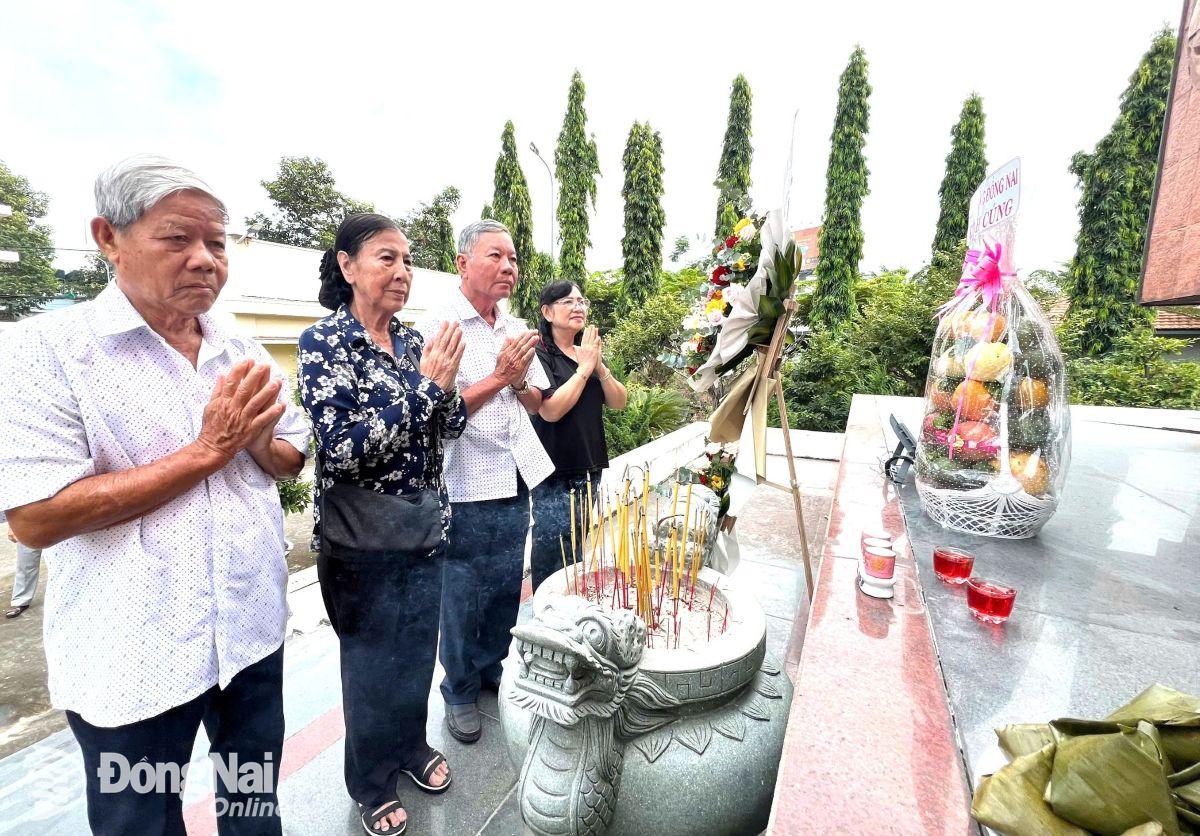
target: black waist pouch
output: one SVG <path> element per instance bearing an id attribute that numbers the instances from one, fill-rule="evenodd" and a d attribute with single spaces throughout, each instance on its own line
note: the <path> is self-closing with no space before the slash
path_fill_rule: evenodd
<path id="1" fill-rule="evenodd" d="M 363 561 L 385 561 L 414 553 L 425 554 L 439 546 L 442 534 L 442 509 L 438 493 L 428 489 L 400 496 L 383 494 L 352 484 L 336 483 L 323 493 L 321 513 L 321 553 L 330 558 Z"/>

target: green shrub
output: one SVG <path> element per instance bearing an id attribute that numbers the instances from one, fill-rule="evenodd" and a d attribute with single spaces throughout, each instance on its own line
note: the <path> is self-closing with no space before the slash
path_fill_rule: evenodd
<path id="1" fill-rule="evenodd" d="M 660 354 L 672 348 L 677 338 L 683 318 L 688 314 L 688 303 L 675 294 L 660 291 L 643 305 L 631 311 L 621 319 L 605 341 L 605 357 L 614 367 L 626 374 L 637 374 L 656 383 L 665 383 L 675 373 L 669 367 L 654 361 Z"/>
<path id="2" fill-rule="evenodd" d="M 312 499 L 313 483 L 298 479 L 279 480 L 276 485 L 279 492 L 280 500 L 285 515 L 303 512 L 311 503 Z"/>
<path id="3" fill-rule="evenodd" d="M 682 427 L 690 419 L 690 408 L 687 398 L 676 390 L 658 386 L 644 387 L 630 383 L 628 387 L 628 401 L 626 409 L 618 411 L 605 409 L 604 424 L 609 456 L 614 457 L 647 443 L 659 437 Z"/>
<path id="4" fill-rule="evenodd" d="M 1200 409 L 1200 364 L 1192 362 L 1173 362 L 1166 357 L 1177 354 L 1187 346 L 1186 341 L 1155 337 L 1149 330 L 1140 328 L 1117 339 L 1111 351 L 1099 357 L 1080 357 L 1074 323 L 1068 322 L 1060 332 L 1064 345 L 1074 357 L 1067 362 L 1067 374 L 1071 403 L 1083 404 L 1157 408 Z"/>
<path id="5" fill-rule="evenodd" d="M 874 354 L 855 343 L 850 329 L 840 332 L 818 331 L 810 336 L 806 345 L 783 365 L 783 385 L 791 429 L 843 432 L 853 396 L 857 393 L 896 394 L 896 383 L 888 377 L 883 365 Z M 769 418 L 770 425 L 779 426 L 779 414 L 772 401 Z"/>

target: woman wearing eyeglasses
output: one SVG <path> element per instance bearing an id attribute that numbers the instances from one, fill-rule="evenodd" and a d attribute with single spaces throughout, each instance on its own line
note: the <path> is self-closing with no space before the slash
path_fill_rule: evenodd
<path id="1" fill-rule="evenodd" d="M 531 562 L 532 583 L 535 588 L 564 563 L 561 543 L 565 543 L 567 561 L 571 560 L 571 490 L 575 490 L 577 527 L 580 496 L 586 497 L 589 477 L 594 491 L 601 471 L 609 465 L 602 416 L 603 407 L 620 410 L 626 407 L 627 391 L 602 361 L 602 343 L 596 327 L 587 325 L 589 304 L 578 285 L 566 280 L 549 283 L 540 293 L 541 317 L 538 327 L 542 338 L 536 352 L 552 385 L 543 391 L 543 403 L 532 423 L 556 468 L 553 474 L 532 491 L 533 515 Z"/>

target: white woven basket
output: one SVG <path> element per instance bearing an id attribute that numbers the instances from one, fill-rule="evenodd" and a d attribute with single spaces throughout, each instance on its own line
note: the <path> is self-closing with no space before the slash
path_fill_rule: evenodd
<path id="1" fill-rule="evenodd" d="M 1059 500 L 1055 496 L 1037 497 L 1028 494 L 1014 478 L 1011 482 L 998 478 L 983 487 L 968 491 L 934 488 L 917 479 L 917 487 L 926 513 L 941 525 L 954 530 L 971 534 L 1011 539 L 1023 539 L 1035 536 L 1054 513 Z"/>

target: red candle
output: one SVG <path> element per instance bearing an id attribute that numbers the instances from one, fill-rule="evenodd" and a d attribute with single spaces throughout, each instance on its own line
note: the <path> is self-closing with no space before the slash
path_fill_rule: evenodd
<path id="1" fill-rule="evenodd" d="M 873 547 L 863 547 L 863 563 L 866 574 L 874 578 L 885 580 L 893 578 L 896 559 L 896 552 L 889 548 Z"/>
<path id="2" fill-rule="evenodd" d="M 970 576 L 973 568 L 974 556 L 964 551 L 945 547 L 935 547 L 933 555 L 933 563 L 935 575 L 941 580 L 950 584 L 959 585 L 965 583 Z"/>
<path id="3" fill-rule="evenodd" d="M 1016 590 L 973 576 L 967 582 L 967 601 L 972 616 L 979 620 L 990 623 L 1001 624 L 1009 618 L 1015 601 Z"/>

